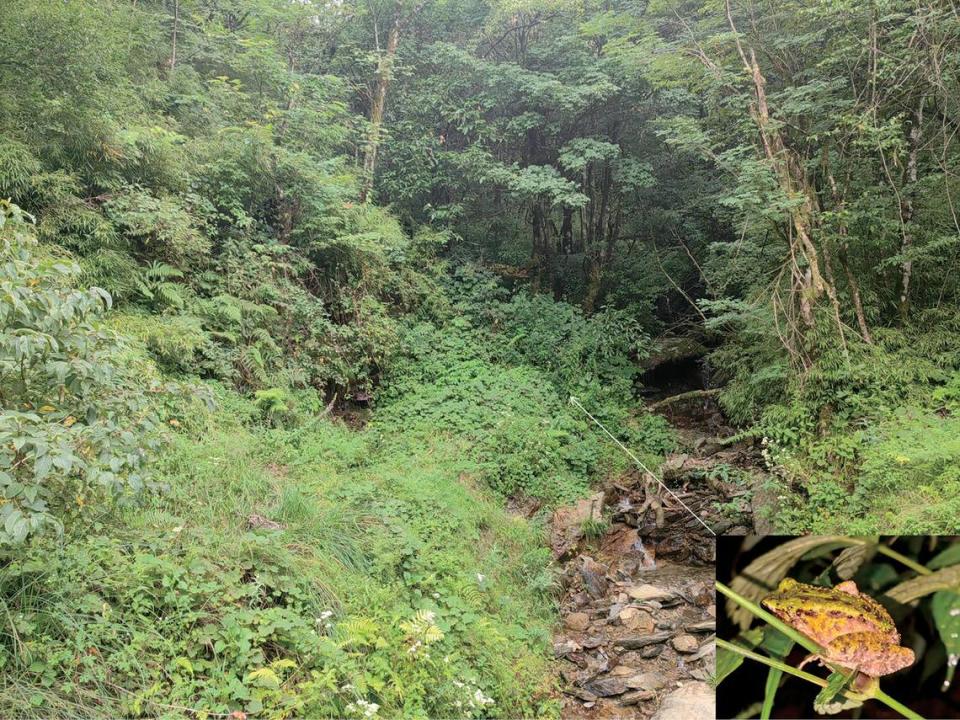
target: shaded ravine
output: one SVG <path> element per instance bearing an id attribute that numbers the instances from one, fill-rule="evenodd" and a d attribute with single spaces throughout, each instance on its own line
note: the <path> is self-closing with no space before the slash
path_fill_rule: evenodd
<path id="1" fill-rule="evenodd" d="M 638 470 L 613 479 L 591 497 L 555 512 L 551 521 L 551 545 L 562 572 L 561 625 L 554 635 L 554 653 L 565 718 L 687 720 L 714 718 L 714 692 L 707 682 L 715 670 L 714 537 L 650 476 Z M 676 431 L 678 446 L 656 470 L 666 485 L 718 534 L 765 532 L 763 520 L 754 518 L 754 507 L 766 474 L 762 454 L 752 441 L 730 442 L 737 432 L 726 420 L 717 402 L 718 390 L 709 388 L 707 375 L 695 349 L 688 355 L 662 362 L 644 376 L 642 412 L 654 412 L 665 417 Z"/>

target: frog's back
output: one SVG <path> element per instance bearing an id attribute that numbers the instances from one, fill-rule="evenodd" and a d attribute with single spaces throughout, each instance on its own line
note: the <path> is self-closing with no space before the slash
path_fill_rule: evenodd
<path id="1" fill-rule="evenodd" d="M 840 590 L 805 584 L 787 578 L 779 586 L 777 592 L 764 599 L 763 604 L 783 621 L 822 644 L 828 643 L 840 636 L 858 632 L 880 632 L 894 642 L 899 642 L 899 637 L 892 619 L 884 608 L 873 599 L 857 592 L 851 592 L 846 588 Z"/>

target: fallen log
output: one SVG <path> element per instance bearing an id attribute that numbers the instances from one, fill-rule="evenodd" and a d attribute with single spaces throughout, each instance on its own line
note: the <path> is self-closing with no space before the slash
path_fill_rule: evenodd
<path id="1" fill-rule="evenodd" d="M 690 391 L 671 396 L 646 406 L 648 410 L 653 411 L 666 406 L 676 403 L 690 400 L 711 398 L 717 396 L 720 392 L 720 388 L 712 388 L 714 389 L 696 390 Z"/>

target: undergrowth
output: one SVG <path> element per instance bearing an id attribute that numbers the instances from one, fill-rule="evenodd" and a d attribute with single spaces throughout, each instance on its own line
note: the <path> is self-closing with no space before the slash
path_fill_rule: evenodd
<path id="1" fill-rule="evenodd" d="M 779 394 L 762 399 L 763 377 L 779 376 L 769 358 L 778 356 L 772 347 L 767 354 L 752 344 L 746 356 L 731 342 L 713 360 L 733 370 L 721 399 L 726 410 L 750 428 L 744 434 L 761 440 L 771 469 L 777 476 L 779 501 L 772 520 L 778 531 L 790 533 L 875 532 L 919 534 L 960 530 L 960 479 L 955 462 L 960 446 L 956 440 L 960 422 L 960 334 L 943 333 L 943 327 L 957 328 L 960 318 L 954 311 L 929 311 L 907 330 L 877 328 L 875 344 L 849 343 L 845 351 L 835 340 L 821 339 L 813 366 L 791 378 Z"/>
<path id="2" fill-rule="evenodd" d="M 538 525 L 506 516 L 501 504 L 479 481 L 485 466 L 466 457 L 457 442 L 439 435 L 431 441 L 378 447 L 377 431 L 354 432 L 326 419 L 290 429 L 264 427 L 257 403 L 220 388 L 217 410 L 186 417 L 157 471 L 170 490 L 131 510 L 88 507 L 91 532 L 79 538 L 38 538 L 30 553 L 6 556 L 0 586 L 7 620 L 0 631 L 0 715 L 37 718 L 90 716 L 175 717 L 240 710 L 261 717 L 507 717 L 555 714 L 545 681 L 553 583 Z M 258 524 L 260 518 L 281 524 L 280 530 Z"/>

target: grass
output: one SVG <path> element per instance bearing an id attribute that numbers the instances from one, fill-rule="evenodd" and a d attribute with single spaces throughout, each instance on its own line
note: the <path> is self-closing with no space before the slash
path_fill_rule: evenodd
<path id="1" fill-rule="evenodd" d="M 186 707 L 208 717 L 240 710 L 261 717 L 503 717 L 556 715 L 557 707 L 550 696 L 547 650 L 553 618 L 552 579 L 540 524 L 507 516 L 500 500 L 479 477 L 481 469 L 459 441 L 439 435 L 429 442 L 383 444 L 375 430 L 355 432 L 336 422 L 312 422 L 293 430 L 261 427 L 255 404 L 220 388 L 217 410 L 185 420 L 158 467 L 168 490 L 135 507 L 102 512 L 89 507 L 85 532 L 37 542 L 29 554 L 9 558 L 0 582 L 6 620 L 0 628 L 0 715 L 29 718 L 142 716 L 183 717 Z M 248 519 L 253 513 L 284 525 L 282 530 L 251 529 Z"/>

